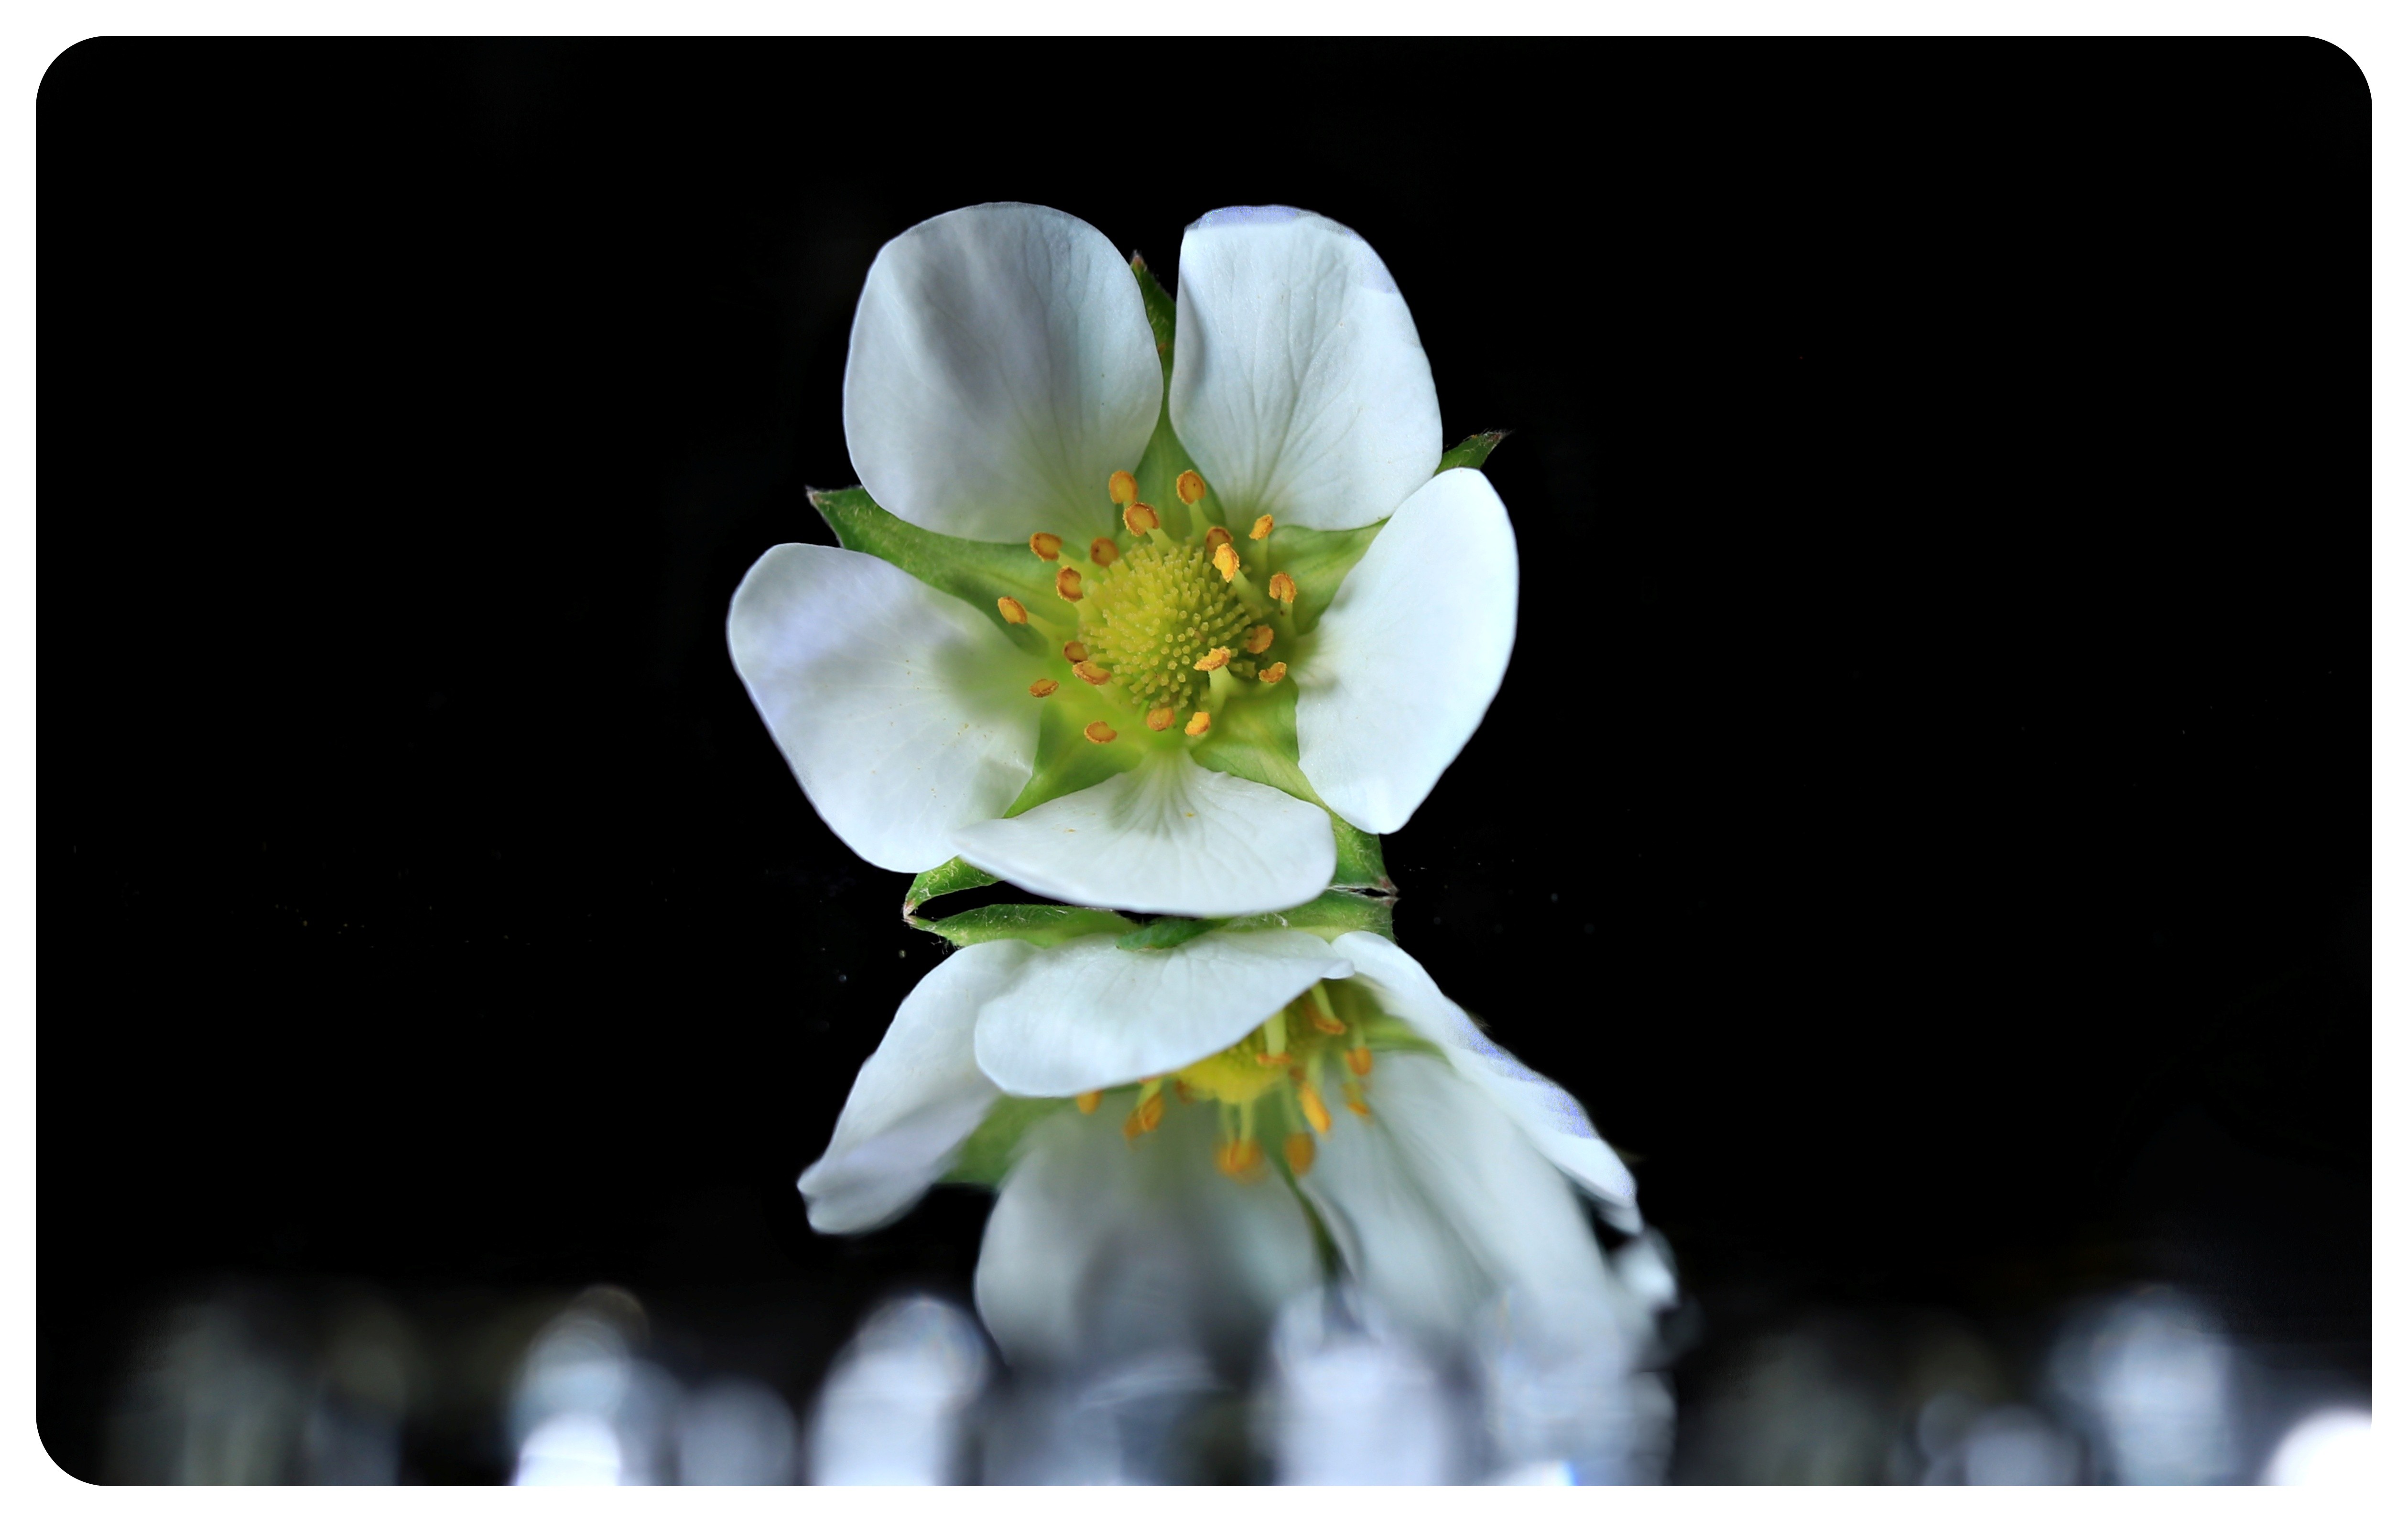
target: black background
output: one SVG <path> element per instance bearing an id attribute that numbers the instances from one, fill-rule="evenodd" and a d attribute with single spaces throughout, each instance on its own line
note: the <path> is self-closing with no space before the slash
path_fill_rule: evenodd
<path id="1" fill-rule="evenodd" d="M 805 1366 L 887 1288 L 967 1286 L 984 1200 L 942 1189 L 901 1226 L 859 1241 L 813 1237 L 793 1189 L 896 1003 L 939 952 L 896 917 L 904 879 L 861 864 L 818 822 L 752 714 L 724 652 L 725 599 L 767 546 L 829 538 L 803 490 L 852 482 L 838 405 L 853 299 L 881 241 L 956 205 L 1023 198 L 1079 214 L 1173 282 L 1182 225 L 1225 203 L 1307 205 L 1365 234 L 1399 280 L 1432 360 L 1449 435 L 1512 428 L 1488 467 L 1520 533 L 1525 578 L 1516 659 L 1484 728 L 1388 853 L 1403 946 L 1636 1158 L 1643 1204 L 1680 1255 L 1703 1346 L 1790 1303 L 1929 1304 L 2007 1317 L 2091 1285 L 2168 1274 L 2202 1286 L 2239 1326 L 2364 1366 L 2368 1306 L 2369 97 L 2356 66 L 2319 42 L 1694 45 L 1539 42 L 1239 44 L 85 43 L 55 63 L 40 91 L 39 1419 L 54 1457 L 93 1473 L 99 1412 L 142 1309 L 210 1275 L 366 1280 L 409 1297 L 620 1281 L 686 1316 L 776 1318 Z"/>

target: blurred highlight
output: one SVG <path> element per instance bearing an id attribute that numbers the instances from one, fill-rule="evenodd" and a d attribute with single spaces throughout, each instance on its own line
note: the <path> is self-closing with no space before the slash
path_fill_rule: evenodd
<path id="1" fill-rule="evenodd" d="M 870 1303 L 845 1327 L 764 1298 L 750 1320 L 716 1302 L 672 1312 L 608 1285 L 564 1296 L 449 1293 L 409 1304 L 352 1286 L 219 1283 L 172 1300 L 132 1334 L 109 1406 L 103 1479 L 119 1484 L 919 1485 L 965 1484 L 1597 1485 L 1664 1482 L 2009 1486 L 2258 1483 L 2326 1487 L 2371 1486 L 2377 1459 L 2365 1398 L 2281 1351 L 2253 1350 L 2204 1298 L 2164 1285 L 2141 1285 L 2031 1313 L 2003 1329 L 1938 1310 L 1803 1308 L 1700 1344 L 1693 1307 L 1657 1328 L 1677 1299 L 1666 1249 L 1641 1235 L 1608 1255 L 1634 1312 L 1624 1327 L 1536 1338 L 1500 1296 L 1468 1342 L 1432 1346 L 1398 1327 L 1351 1284 L 1331 1284 L 1288 1301 L 1252 1357 L 1169 1339 L 1093 1367 L 1011 1371 L 965 1305 L 923 1293 Z M 1680 1358 L 1685 1401 L 1677 1426 L 1665 1365 Z"/>

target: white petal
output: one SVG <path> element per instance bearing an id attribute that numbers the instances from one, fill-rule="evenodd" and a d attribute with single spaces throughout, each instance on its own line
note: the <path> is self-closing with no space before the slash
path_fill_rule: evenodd
<path id="1" fill-rule="evenodd" d="M 1167 1074 L 1231 1045 L 1317 980 L 1348 976 L 1353 967 L 1320 938 L 1301 931 L 1213 932 L 1166 950 L 1122 950 L 1111 936 L 1083 937 L 1039 953 L 989 1000 L 979 1018 L 975 1040 L 979 1066 L 1008 1093 L 1044 1096 L 1073 1095 Z"/>
<path id="2" fill-rule="evenodd" d="M 873 556 L 819 546 L 781 545 L 762 555 L 735 593 L 728 618 L 729 648 L 746 689 L 814 807 L 846 845 L 882 869 L 919 872 L 950 859 L 953 832 L 972 819 L 993 818 L 1015 798 L 1032 772 L 1039 715 L 1024 695 L 1025 657 L 970 608 Z"/>
<path id="3" fill-rule="evenodd" d="M 1312 1229 L 1296 1199 L 1273 1181 L 1242 1186 L 1214 1169 L 1215 1106 L 1171 1104 L 1159 1130 L 1133 1147 L 1121 1134 L 1123 1117 L 1108 1112 L 1086 1117 L 1068 1111 L 1036 1127 L 1024 1160 L 1006 1180 L 987 1224 L 976 1272 L 975 1297 L 980 1315 L 1011 1362 L 1024 1367 L 1113 1364 L 1149 1355 L 1195 1350 L 1254 1351 L 1282 1302 L 1319 1280 Z"/>
<path id="4" fill-rule="evenodd" d="M 1043 206 L 999 203 L 963 208 L 920 223 L 886 244 L 873 263 L 854 318 L 844 384 L 844 426 L 853 465 L 878 504 L 908 521 L 939 532 L 982 540 L 1018 540 L 1039 529 L 1081 539 L 1110 525 L 1109 477 L 1137 464 L 1157 421 L 1163 391 L 1159 360 L 1135 277 L 1108 238 L 1081 220 Z"/>
<path id="5" fill-rule="evenodd" d="M 1403 827 L 1476 729 L 1501 682 L 1513 644 L 1518 595 L 1518 562 L 1513 533 L 1501 502 L 1481 471 L 1456 468 L 1431 478 L 1400 506 L 1342 584 L 1315 631 L 1310 658 L 1297 663 L 1298 761 L 1316 790 L 1336 813 L 1367 832 L 1388 833 Z"/>
<path id="6" fill-rule="evenodd" d="M 972 1033 L 979 1009 L 1036 951 L 1018 941 L 996 941 L 966 947 L 938 965 L 906 996 L 879 1047 L 860 1069 L 824 1154 L 798 1180 L 814 1230 L 847 1233 L 870 1230 L 901 1215 L 942 1174 L 961 1143 L 977 1128 L 998 1093 L 974 1061 Z"/>
<path id="7" fill-rule="evenodd" d="M 1442 448 L 1440 417 L 1429 366 L 1405 303 L 1381 260 L 1359 235 L 1327 218 L 1285 207 L 1233 207 L 1211 212 L 1184 235 L 1178 267 L 1178 328 L 1168 410 L 1172 423 L 1234 524 L 1267 511 L 1283 524 L 1318 529 L 1355 528 L 1385 518 L 1436 468 Z"/>
<path id="8" fill-rule="evenodd" d="M 1327 886 L 1335 868 L 1335 839 L 1326 812 L 1272 788 L 1200 767 L 1180 751 L 1158 752 L 1129 772 L 1007 819 L 988 818 L 955 832 L 952 847 L 971 863 L 1027 889 L 1077 904 L 1201 917 L 1226 917 L 1290 907 L 1312 899 Z"/>
<path id="9" fill-rule="evenodd" d="M 1359 931 L 1338 936 L 1331 948 L 1353 961 L 1358 985 L 1367 989 L 1387 1013 L 1403 1020 L 1441 1049 L 1452 1066 L 1480 1088 L 1517 1123 L 1535 1147 L 1597 1200 L 1608 1218 L 1625 1231 L 1640 1230 L 1635 1181 L 1625 1164 L 1600 1138 L 1579 1102 L 1560 1088 L 1526 1067 L 1484 1034 L 1461 1007 L 1446 997 L 1417 961 L 1386 939 Z"/>
<path id="10" fill-rule="evenodd" d="M 1473 1330 L 1473 1316 L 1502 1294 L 1515 1319 L 1536 1335 L 1574 1341 L 1627 1335 L 1627 1296 L 1613 1281 L 1578 1194 L 1506 1113 L 1450 1067 L 1423 1056 L 1384 1055 L 1370 1081 L 1370 1122 L 1340 1111 L 1301 1184 L 1364 1289 L 1388 1313 L 1433 1342 L 1453 1342 Z"/>

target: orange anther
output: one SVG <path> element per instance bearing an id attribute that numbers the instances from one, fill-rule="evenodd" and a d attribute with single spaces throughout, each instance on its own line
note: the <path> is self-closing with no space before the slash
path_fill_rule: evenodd
<path id="1" fill-rule="evenodd" d="M 1125 523 L 1132 534 L 1144 534 L 1159 527 L 1160 519 L 1155 508 L 1140 502 L 1131 502 L 1124 507 L 1122 515 Z"/>
<path id="2" fill-rule="evenodd" d="M 1100 568 L 1111 565 L 1120 558 L 1120 553 L 1113 540 L 1108 536 L 1097 536 L 1090 543 L 1089 557 L 1092 563 Z"/>
<path id="3" fill-rule="evenodd" d="M 1251 1183 L 1261 1176 L 1264 1161 L 1264 1153 L 1260 1143 L 1251 1139 L 1240 1139 L 1223 1144 L 1216 1148 L 1215 1161 L 1218 1168 L 1226 1174 L 1241 1182 Z"/>
<path id="4" fill-rule="evenodd" d="M 1202 672 L 1211 672 L 1225 667 L 1231 658 L 1232 652 L 1226 647 L 1215 647 L 1194 663 L 1194 669 Z"/>
<path id="5" fill-rule="evenodd" d="M 1082 661 L 1073 667 L 1074 673 L 1083 681 L 1092 686 L 1100 687 L 1111 680 L 1112 673 L 1091 661 Z"/>
<path id="6" fill-rule="evenodd" d="M 1133 1109 L 1126 1124 L 1135 1128 L 1135 1133 L 1153 1131 L 1159 1127 L 1166 1109 L 1166 1101 L 1158 1090 L 1143 1097 Z"/>
<path id="7" fill-rule="evenodd" d="M 1030 684 L 1027 690 L 1032 697 L 1042 698 L 1052 695 L 1059 687 L 1059 682 L 1052 678 L 1039 678 Z"/>
<path id="8" fill-rule="evenodd" d="M 1259 655 L 1268 648 L 1274 641 L 1275 633 L 1272 627 L 1267 624 L 1254 626 L 1250 632 L 1244 643 L 1245 651 L 1251 655 Z"/>
<path id="9" fill-rule="evenodd" d="M 1065 600 L 1075 603 L 1082 597 L 1081 574 L 1074 568 L 1066 566 L 1057 571 L 1054 583 L 1057 594 Z"/>
<path id="10" fill-rule="evenodd" d="M 1275 661 L 1259 673 L 1259 679 L 1266 684 L 1275 684 L 1283 679 L 1288 668 L 1285 661 Z"/>
<path id="11" fill-rule="evenodd" d="M 1206 492 L 1206 484 L 1200 475 L 1192 468 L 1182 473 L 1176 480 L 1175 488 L 1180 498 L 1183 503 L 1191 506 L 1202 499 Z"/>
<path id="12" fill-rule="evenodd" d="M 1292 605 L 1298 595 L 1297 584 L 1287 572 L 1278 572 L 1270 577 L 1268 588 L 1270 596 L 1282 604 L 1283 609 L 1292 610 Z"/>
<path id="13" fill-rule="evenodd" d="M 1316 1131 L 1326 1132 L 1330 1129 L 1331 1117 L 1317 1089 L 1309 1084 L 1300 1084 L 1297 1092 L 1298 1101 L 1307 1120 Z"/>
<path id="14" fill-rule="evenodd" d="M 1345 1061 L 1349 1070 L 1358 1077 L 1368 1076 L 1373 1066 L 1373 1054 L 1369 1046 L 1353 1046 L 1345 1053 Z"/>
<path id="15" fill-rule="evenodd" d="M 1240 560 L 1232 545 L 1226 540 L 1211 550 L 1211 562 L 1220 573 L 1225 582 L 1234 581 L 1240 568 Z"/>
<path id="16" fill-rule="evenodd" d="M 1008 624 L 1020 625 L 1027 623 L 1028 616 L 1025 606 L 1016 599 L 1007 595 L 996 598 L 998 610 Z"/>
<path id="17" fill-rule="evenodd" d="M 1086 1091 L 1076 1096 L 1075 1102 L 1080 1113 L 1083 1115 L 1094 1115 L 1099 1106 L 1101 1096 L 1100 1091 Z"/>
<path id="18" fill-rule="evenodd" d="M 1256 519 L 1250 531 L 1250 538 L 1257 541 L 1267 538 L 1274 529 L 1274 522 L 1272 515 L 1265 514 Z"/>
<path id="19" fill-rule="evenodd" d="M 1184 728 L 1184 733 L 1190 737 L 1200 737 L 1210 731 L 1211 724 L 1211 717 L 1209 712 L 1198 710 L 1194 713 Z"/>
<path id="20" fill-rule="evenodd" d="M 1220 546 L 1232 543 L 1233 537 L 1226 528 L 1216 525 L 1208 529 L 1205 536 L 1204 547 L 1209 554 L 1216 552 Z"/>
<path id="21" fill-rule="evenodd" d="M 1111 502 L 1117 506 L 1125 507 L 1136 501 L 1137 482 L 1132 473 L 1124 470 L 1112 473 L 1108 481 L 1108 493 Z"/>
<path id="22" fill-rule="evenodd" d="M 1039 558 L 1049 562 L 1059 559 L 1063 542 L 1060 536 L 1050 533 L 1039 532 L 1031 534 L 1028 541 L 1029 548 Z"/>
<path id="23" fill-rule="evenodd" d="M 1332 1014 L 1326 1014 L 1315 1004 L 1308 1007 L 1308 1018 L 1316 1030 L 1326 1034 L 1344 1034 L 1348 1027 Z"/>
<path id="24" fill-rule="evenodd" d="M 1284 1140 L 1283 1149 L 1290 1174 L 1299 1177 L 1309 1173 L 1316 1156 L 1316 1148 L 1312 1135 L 1302 1131 L 1291 1131 Z"/>
<path id="25" fill-rule="evenodd" d="M 1064 658 L 1074 664 L 1088 659 L 1088 652 L 1084 645 L 1075 639 L 1065 644 L 1063 647 Z"/>
<path id="26" fill-rule="evenodd" d="M 1151 710 L 1147 715 L 1145 722 L 1150 730 L 1160 733 L 1168 730 L 1175 717 L 1174 710 L 1167 705 Z"/>
<path id="27" fill-rule="evenodd" d="M 1266 1067 L 1286 1067 L 1291 1061 L 1290 1054 L 1283 1051 L 1280 1052 L 1264 1051 L 1255 1054 L 1255 1060 L 1258 1065 Z"/>
<path id="28" fill-rule="evenodd" d="M 1105 721 L 1099 719 L 1086 725 L 1083 733 L 1090 741 L 1098 744 L 1108 744 L 1117 739 L 1117 733 Z"/>

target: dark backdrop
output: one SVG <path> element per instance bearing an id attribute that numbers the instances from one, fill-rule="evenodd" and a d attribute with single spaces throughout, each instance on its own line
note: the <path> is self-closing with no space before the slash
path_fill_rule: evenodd
<path id="1" fill-rule="evenodd" d="M 99 43 L 63 55 L 40 91 L 39 1409 L 52 1454 L 93 1473 L 101 1411 L 144 1308 L 211 1276 L 369 1282 L 406 1298 L 620 1282 L 684 1312 L 773 1322 L 806 1372 L 873 1296 L 905 1284 L 965 1288 L 985 1202 L 955 1189 L 866 1240 L 815 1238 L 792 1190 L 896 1001 L 939 953 L 895 913 L 905 880 L 862 865 L 818 822 L 746 703 L 720 633 L 727 595 L 767 546 L 829 538 L 804 489 L 851 483 L 838 402 L 853 300 L 880 242 L 956 205 L 1023 198 L 1077 213 L 1174 278 L 1182 226 L 1215 205 L 1286 201 L 1337 216 L 1374 243 L 1414 308 L 1451 436 L 1511 427 L 1489 469 L 1517 524 L 1526 575 L 1516 660 L 1484 729 L 1388 853 L 1403 945 L 1626 1148 L 1696 1297 L 1690 1358 L 1784 1304 L 1927 1304 L 2007 1316 L 2095 1283 L 2177 1275 L 2243 1326 L 2364 1365 L 2368 1303 L 2369 92 L 2349 59 L 2319 42 L 1720 45 L 1513 42 L 1172 44 Z"/>

